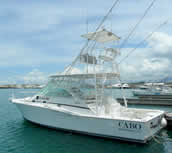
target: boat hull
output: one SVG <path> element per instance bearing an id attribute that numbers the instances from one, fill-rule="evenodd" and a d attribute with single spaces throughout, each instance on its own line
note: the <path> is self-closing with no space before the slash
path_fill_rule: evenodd
<path id="1" fill-rule="evenodd" d="M 121 137 L 117 136 L 112 136 L 100 134 L 87 132 L 82 131 L 78 131 L 70 129 L 66 129 L 58 127 L 51 126 L 47 125 L 42 125 L 44 124 L 39 123 L 29 120 L 26 118 L 24 118 L 25 120 L 34 124 L 44 127 L 53 129 L 62 131 L 67 132 L 71 132 L 73 133 L 86 135 L 91 136 L 110 139 L 125 141 L 140 143 L 144 143 L 143 144 L 149 141 L 150 141 L 151 138 L 150 138 L 143 140 L 134 139 Z"/>
<path id="2" fill-rule="evenodd" d="M 47 104 L 42 104 L 42 106 L 37 106 L 33 104 L 35 103 L 31 104 L 33 105 L 16 102 L 15 103 L 16 105 L 21 112 L 24 118 L 29 121 L 40 125 L 56 129 L 60 129 L 90 135 L 117 139 L 130 141 L 142 143 L 145 143 L 152 138 L 152 134 L 153 135 L 159 131 L 162 127 L 160 126 L 159 121 L 162 117 L 163 116 L 157 116 L 153 121 L 151 120 L 147 122 L 141 122 L 122 120 L 112 119 L 93 117 L 87 116 L 83 116 L 75 115 L 58 110 L 54 110 L 50 108 L 49 108 Z M 154 127 L 150 127 L 150 122 L 153 122 Z"/>

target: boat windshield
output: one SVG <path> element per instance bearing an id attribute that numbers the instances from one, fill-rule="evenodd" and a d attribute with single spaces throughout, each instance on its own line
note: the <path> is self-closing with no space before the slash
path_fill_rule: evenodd
<path id="1" fill-rule="evenodd" d="M 49 82 L 43 89 L 39 90 L 41 91 L 37 94 L 45 97 L 60 97 L 58 96 L 63 97 L 71 97 L 72 96 L 67 90 L 60 88 L 53 83 L 55 82 L 49 81 Z"/>
<path id="2" fill-rule="evenodd" d="M 42 89 L 40 91 L 37 95 L 44 97 L 63 97 L 70 98 L 71 96 L 77 99 L 87 100 L 94 99 L 95 99 L 95 94 L 94 87 L 88 84 L 83 83 L 85 82 L 80 83 L 80 84 L 74 81 L 67 82 L 69 81 L 65 80 L 66 81 L 51 79 L 46 86 Z M 75 85 L 78 84 L 77 86 Z"/>

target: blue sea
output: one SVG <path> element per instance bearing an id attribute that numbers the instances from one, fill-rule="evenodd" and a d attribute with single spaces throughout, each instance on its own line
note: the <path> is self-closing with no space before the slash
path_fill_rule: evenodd
<path id="1" fill-rule="evenodd" d="M 0 89 L 0 153 L 172 153 L 172 130 L 168 129 L 164 129 L 159 133 L 160 138 L 151 141 L 147 144 L 142 144 L 132 143 L 116 140 L 106 139 L 88 136 L 50 129 L 36 125 L 24 120 L 22 116 L 16 107 L 16 106 L 9 102 L 9 98 L 13 93 L 17 96 L 23 96 L 33 95 L 38 90 L 28 89 Z M 129 107 L 141 107 L 158 109 L 162 109 L 172 111 L 172 107 L 166 107 L 144 106 L 135 106 L 133 105 Z M 127 94 L 130 95 L 129 91 L 127 91 Z"/>

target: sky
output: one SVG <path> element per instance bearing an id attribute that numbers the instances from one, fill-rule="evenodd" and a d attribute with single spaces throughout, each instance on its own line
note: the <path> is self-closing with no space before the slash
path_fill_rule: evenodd
<path id="1" fill-rule="evenodd" d="M 80 0 L 52 0 L 54 1 L 48 0 L 21 0 L 6 0 L 0 2 L 0 75 L 0 84 L 21 83 L 44 83 L 50 75 L 63 72 L 65 67 L 71 63 L 80 51 L 86 41 L 79 36 L 89 31 L 93 33 L 101 21 L 116 0 L 110 0 L 106 1 L 102 0 L 86 0 L 88 1 Z M 153 35 L 143 43 L 125 60 L 120 64 L 121 78 L 126 81 L 141 80 L 157 80 L 172 76 L 172 24 L 172 14 L 171 12 L 172 0 L 156 0 L 150 10 L 121 50 L 121 54 L 118 58 L 119 61 L 129 53 L 140 42 L 152 32 L 154 31 Z M 124 40 L 138 22 L 141 17 L 153 0 L 119 0 L 103 27 L 111 29 L 117 35 L 121 38 L 120 43 Z M 156 28 L 166 20 L 169 21 L 159 29 Z"/>

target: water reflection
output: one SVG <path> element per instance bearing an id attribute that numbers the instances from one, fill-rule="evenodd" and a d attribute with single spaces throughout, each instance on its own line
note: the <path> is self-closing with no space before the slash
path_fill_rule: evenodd
<path id="1" fill-rule="evenodd" d="M 153 153 L 157 152 L 158 153 L 172 153 L 172 141 L 171 143 L 172 135 L 172 130 L 166 129 L 162 130 L 160 135 L 163 139 L 158 140 L 162 143 L 158 143 L 153 140 L 147 144 L 143 144 L 131 143 L 122 141 L 106 139 L 76 134 L 73 134 L 69 132 L 65 132 L 46 128 L 36 125 L 24 120 L 18 110 L 13 104 L 8 102 L 9 94 L 9 90 L 4 90 L 0 92 L 1 99 L 0 116 L 0 128 L 1 126 L 0 135 L 0 152 L 5 153 L 9 152 L 12 153 L 72 153 L 132 153 Z M 16 92 L 23 91 L 21 90 L 16 90 Z M 169 137 L 170 139 L 165 139 Z"/>

